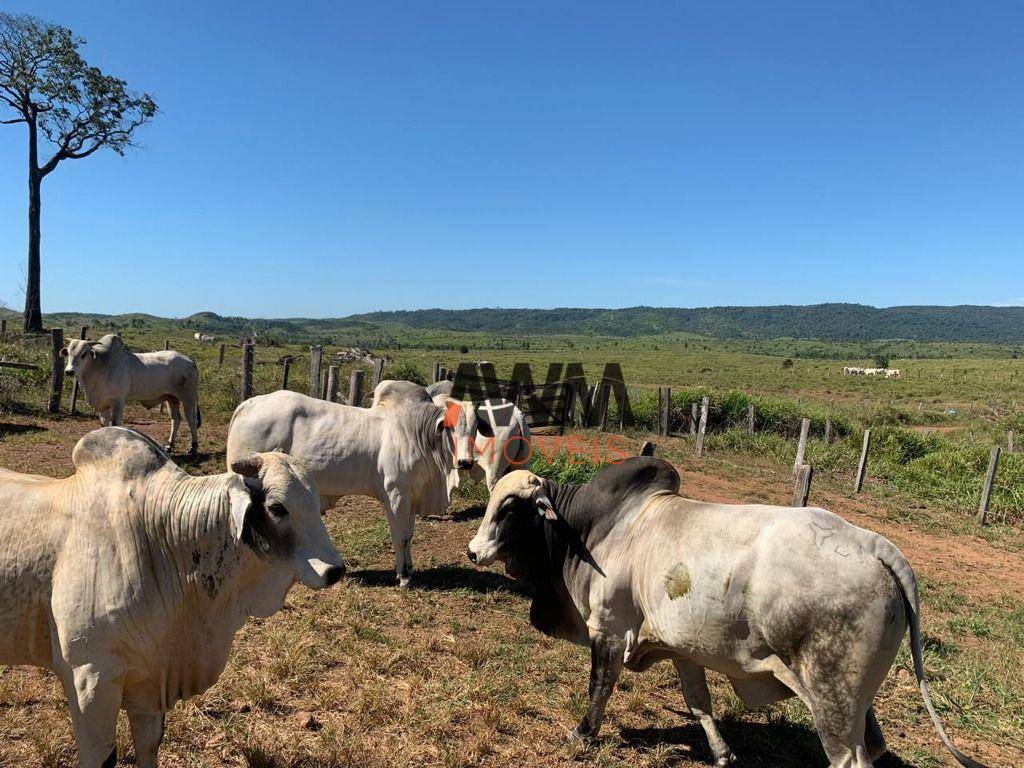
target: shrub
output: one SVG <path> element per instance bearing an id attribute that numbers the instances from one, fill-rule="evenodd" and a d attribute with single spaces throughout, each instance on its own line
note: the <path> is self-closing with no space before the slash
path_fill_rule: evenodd
<path id="1" fill-rule="evenodd" d="M 426 387 L 428 383 L 426 378 L 414 364 L 406 362 L 390 366 L 385 369 L 385 378 L 396 380 L 406 380 Z"/>

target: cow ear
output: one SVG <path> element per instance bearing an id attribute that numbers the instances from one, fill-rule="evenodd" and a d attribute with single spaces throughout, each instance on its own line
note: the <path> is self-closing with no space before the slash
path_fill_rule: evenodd
<path id="1" fill-rule="evenodd" d="M 237 459 L 231 463 L 230 467 L 231 471 L 248 478 L 257 477 L 263 465 L 263 459 L 257 454 L 253 453 L 244 457 Z"/>
<path id="2" fill-rule="evenodd" d="M 545 495 L 541 495 L 535 498 L 535 503 L 537 507 L 539 514 L 549 521 L 555 521 L 557 518 L 557 513 L 550 499 Z"/>
<path id="3" fill-rule="evenodd" d="M 66 348 L 62 348 L 59 353 L 60 357 L 64 358 L 68 357 L 70 351 Z"/>
<path id="4" fill-rule="evenodd" d="M 232 483 L 229 492 L 230 513 L 233 529 L 233 537 L 235 541 L 240 541 L 243 536 L 246 518 L 253 505 L 253 501 L 250 489 L 244 484 Z"/>

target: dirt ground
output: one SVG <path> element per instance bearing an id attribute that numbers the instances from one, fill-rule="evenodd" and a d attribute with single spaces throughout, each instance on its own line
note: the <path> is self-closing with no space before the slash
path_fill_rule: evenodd
<path id="1" fill-rule="evenodd" d="M 418 521 L 415 542 L 416 588 L 403 592 L 393 586 L 391 543 L 379 504 L 355 497 L 342 500 L 327 516 L 328 527 L 349 564 L 351 574 L 338 586 L 319 595 L 297 586 L 283 611 L 268 620 L 252 621 L 237 636 L 229 669 L 208 693 L 174 708 L 161 754 L 162 766 L 341 767 L 565 765 L 698 766 L 710 763 L 702 728 L 688 714 L 669 664 L 641 674 L 626 673 L 611 701 L 601 743 L 587 752 L 564 737 L 584 711 L 589 663 L 587 651 L 539 635 L 529 626 L 527 595 L 500 571 L 473 569 L 463 554 L 483 512 L 479 502 L 460 498 L 448 520 Z M 873 496 L 852 496 L 824 485 L 812 499 L 855 523 L 885 534 L 904 551 L 922 579 L 928 663 L 951 736 L 967 753 L 994 766 L 1023 765 L 1020 625 L 1004 622 L 1005 612 L 1024 614 L 1024 558 L 974 537 L 919 530 L 894 521 L 892 502 Z M 9 667 L 0 673 L 0 766 L 74 766 L 75 749 L 62 692 L 50 673 Z M 721 731 L 744 765 L 789 768 L 827 765 L 803 707 L 795 702 L 747 713 L 722 680 L 711 674 Z M 922 709 L 905 647 L 881 690 L 877 709 L 892 752 L 875 765 L 928 767 L 951 764 Z M 91 418 L 48 420 L 0 417 L 0 467 L 57 476 L 71 473 L 70 452 L 78 438 L 96 425 Z M 788 502 L 793 492 L 790 479 L 723 461 L 681 462 L 684 494 L 702 500 Z M 221 472 L 226 424 L 206 424 L 201 437 L 206 453 L 182 463 L 190 472 Z M 163 442 L 167 424 L 157 412 L 132 411 L 129 424 Z M 119 730 L 119 761 L 132 764 L 126 721 Z M 988 630 L 964 631 L 984 618 Z"/>

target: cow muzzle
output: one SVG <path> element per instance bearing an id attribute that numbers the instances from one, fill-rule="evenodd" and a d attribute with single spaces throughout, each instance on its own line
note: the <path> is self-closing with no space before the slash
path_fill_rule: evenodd
<path id="1" fill-rule="evenodd" d="M 348 572 L 344 563 L 328 563 L 318 558 L 311 558 L 304 561 L 304 566 L 299 576 L 300 581 L 306 586 L 312 589 L 321 589 L 333 586 Z"/>
<path id="2" fill-rule="evenodd" d="M 457 465 L 458 469 L 463 470 L 468 470 L 472 468 L 474 464 L 473 459 L 467 459 L 463 458 L 458 460 Z"/>

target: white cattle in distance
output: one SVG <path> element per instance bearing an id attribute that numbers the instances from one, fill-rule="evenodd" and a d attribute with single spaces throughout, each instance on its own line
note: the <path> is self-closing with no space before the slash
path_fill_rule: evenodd
<path id="1" fill-rule="evenodd" d="M 163 402 L 168 404 L 172 421 L 171 431 L 165 449 L 172 451 L 182 421 L 179 406 L 184 410 L 191 437 L 190 452 L 195 453 L 198 446 L 198 429 L 201 425 L 201 412 L 199 406 L 199 369 L 192 359 L 174 350 L 132 354 L 117 335 L 108 334 L 97 340 L 72 340 L 60 354 L 66 358 L 65 374 L 77 377 L 83 387 L 86 401 L 94 408 L 103 426 L 119 426 L 123 424 L 123 411 L 127 401 L 138 401 L 149 409 Z"/>
<path id="2" fill-rule="evenodd" d="M 315 481 L 307 471 L 283 454 L 254 454 L 234 462 L 231 473 L 197 478 L 180 470 L 152 440 L 127 428 L 109 427 L 90 432 L 77 443 L 72 455 L 76 473 L 63 480 L 0 470 L 0 665 L 32 665 L 53 670 L 65 690 L 82 768 L 114 767 L 118 711 L 127 712 L 139 768 L 155 768 L 166 714 L 178 701 L 200 694 L 216 682 L 227 663 L 234 636 L 250 616 L 267 617 L 279 610 L 296 579 L 314 590 L 330 586 L 344 575 L 344 563 L 329 538 L 320 515 Z"/>
<path id="3" fill-rule="evenodd" d="M 201 344 L 207 344 L 215 342 L 216 337 L 199 332 L 195 332 L 194 335 L 194 340 Z"/>
<path id="4" fill-rule="evenodd" d="M 401 587 L 411 587 L 412 569 L 411 544 L 416 516 L 439 515 L 445 513 L 458 480 L 453 436 L 454 424 L 447 409 L 436 405 L 419 386 L 423 398 L 414 400 L 406 395 L 383 398 L 369 409 L 329 402 L 286 390 L 252 398 L 239 405 L 232 418 L 227 439 L 228 464 L 252 452 L 280 450 L 304 462 L 315 475 L 323 509 L 328 509 L 342 496 L 363 495 L 378 499 L 386 511 L 395 552 L 395 570 Z"/>

